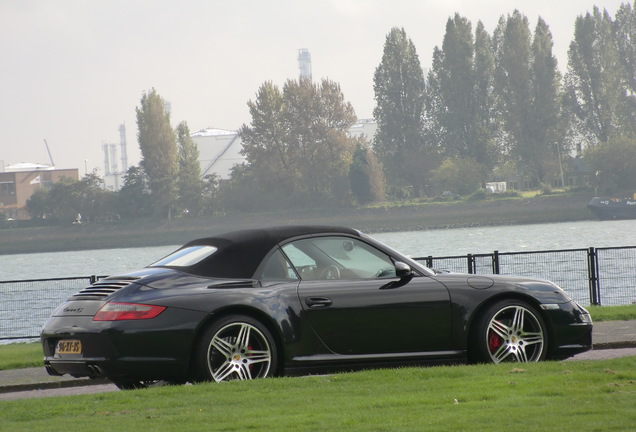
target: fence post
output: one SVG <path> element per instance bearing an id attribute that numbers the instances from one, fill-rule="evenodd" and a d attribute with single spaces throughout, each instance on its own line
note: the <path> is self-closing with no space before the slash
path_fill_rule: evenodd
<path id="1" fill-rule="evenodd" d="M 499 254 L 498 250 L 495 250 L 492 256 L 492 260 L 493 274 L 500 274 L 499 261 Z"/>
<path id="2" fill-rule="evenodd" d="M 472 254 L 468 254 L 467 257 L 468 274 L 474 274 L 475 272 L 475 258 Z"/>
<path id="3" fill-rule="evenodd" d="M 588 272 L 589 284 L 590 304 L 595 305 L 601 305 L 600 292 L 598 276 L 598 257 L 596 249 L 593 247 L 588 248 Z"/>

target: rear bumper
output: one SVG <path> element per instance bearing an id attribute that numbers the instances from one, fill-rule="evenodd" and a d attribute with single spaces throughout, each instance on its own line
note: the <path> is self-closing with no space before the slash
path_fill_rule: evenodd
<path id="1" fill-rule="evenodd" d="M 174 325 L 173 321 L 161 319 L 113 322 L 94 322 L 91 317 L 52 317 L 44 326 L 41 336 L 45 368 L 50 375 L 70 375 L 74 377 L 106 378 L 113 379 L 129 378 L 140 379 L 175 379 L 185 377 L 188 372 L 190 357 L 195 336 L 195 321 L 179 326 Z M 60 341 L 78 341 L 81 345 L 81 352 L 76 354 L 61 354 L 55 351 Z"/>
<path id="2" fill-rule="evenodd" d="M 162 379 L 180 379 L 185 377 L 186 371 L 182 363 L 175 359 L 168 358 L 162 359 L 150 359 L 146 358 L 132 359 L 122 359 L 114 361 L 101 358 L 86 358 L 77 360 L 45 358 L 45 367 L 49 375 L 58 376 L 67 374 L 77 378 L 83 377 L 96 378 L 106 378 L 114 380 L 132 377 L 143 380 Z"/>

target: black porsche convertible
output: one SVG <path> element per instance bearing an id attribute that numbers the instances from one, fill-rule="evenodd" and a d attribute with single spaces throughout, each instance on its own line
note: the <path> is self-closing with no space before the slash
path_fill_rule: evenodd
<path id="1" fill-rule="evenodd" d="M 286 226 L 244 230 L 192 241 L 166 257 L 134 273 L 104 278 L 78 292 L 57 308 L 44 327 L 41 335 L 47 371 L 52 375 L 69 374 L 76 377 L 106 377 L 123 389 L 170 383 L 235 380 L 389 366 L 460 362 L 528 362 L 564 358 L 591 349 L 592 322 L 588 313 L 557 286 L 549 281 L 510 276 L 458 274 L 433 271 L 352 228 L 313 226 Z"/>

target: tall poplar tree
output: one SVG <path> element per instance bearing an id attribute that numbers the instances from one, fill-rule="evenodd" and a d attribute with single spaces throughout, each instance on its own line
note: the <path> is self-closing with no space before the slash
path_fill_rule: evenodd
<path id="1" fill-rule="evenodd" d="M 500 130 L 500 126 L 496 113 L 496 100 L 494 90 L 494 73 L 495 67 L 492 38 L 485 29 L 481 20 L 477 25 L 475 33 L 474 72 L 474 89 L 475 95 L 474 105 L 476 128 L 474 136 L 475 160 L 486 168 L 491 169 L 497 164 L 500 154 L 497 144 L 497 136 Z"/>
<path id="2" fill-rule="evenodd" d="M 525 141 L 528 131 L 525 123 L 529 117 L 530 101 L 530 48 L 531 36 L 527 18 L 516 9 L 503 23 L 501 44 L 496 47 L 496 73 L 498 94 L 503 105 L 501 111 L 505 120 L 506 129 L 513 139 L 512 149 L 519 143 Z"/>
<path id="3" fill-rule="evenodd" d="M 564 132 L 561 109 L 561 76 L 558 70 L 557 60 L 552 51 L 553 43 L 551 32 L 543 19 L 539 17 L 535 30 L 531 50 L 531 115 L 529 124 L 531 129 L 528 139 L 524 146 L 519 149 L 519 154 L 522 160 L 539 181 L 546 181 L 548 175 L 557 176 L 561 171 L 561 157 L 567 151 L 563 147 L 564 142 L 563 138 Z"/>
<path id="4" fill-rule="evenodd" d="M 176 140 L 175 134 L 170 124 L 170 114 L 166 107 L 166 102 L 154 89 L 142 95 L 140 106 L 136 108 L 136 113 L 138 129 L 138 137 L 142 158 L 141 163 L 148 178 L 154 209 L 155 216 L 170 215 L 171 207 L 174 203 L 176 198 L 175 178 L 178 170 Z"/>
<path id="5" fill-rule="evenodd" d="M 633 6 L 628 3 L 623 3 L 620 7 L 616 14 L 615 21 L 615 33 L 619 54 L 619 58 L 623 64 L 624 75 L 625 101 L 624 107 L 625 111 L 624 115 L 625 123 L 624 134 L 631 133 L 636 135 L 636 0 Z"/>
<path id="6" fill-rule="evenodd" d="M 630 87 L 631 91 L 636 94 L 636 0 L 633 7 L 630 3 L 623 3 L 619 8 L 616 14 L 615 23 L 615 32 L 621 60 L 625 66 L 627 79 L 627 83 Z"/>
<path id="7" fill-rule="evenodd" d="M 493 83 L 494 62 L 491 39 L 479 21 L 473 42 L 472 25 L 467 19 L 456 14 L 447 21 L 446 31 L 441 49 L 435 47 L 433 65 L 428 75 L 427 96 L 427 111 L 430 121 L 430 127 L 436 130 L 435 134 L 440 146 L 440 151 L 445 157 L 469 159 L 481 167 L 482 174 L 486 174 L 493 167 L 496 160 L 494 149 L 494 135 L 496 130 L 493 113 L 494 108 Z"/>
<path id="8" fill-rule="evenodd" d="M 626 92 L 623 63 L 619 60 L 619 49 L 614 33 L 613 22 L 607 11 L 601 12 L 596 6 L 592 13 L 577 17 L 575 24 L 574 39 L 570 45 L 568 53 L 568 69 L 565 80 L 567 91 L 567 106 L 574 114 L 579 121 L 579 129 L 582 135 L 588 138 L 588 142 L 593 145 L 599 142 L 606 142 L 613 137 L 619 136 L 625 128 L 626 118 L 625 114 Z"/>
<path id="9" fill-rule="evenodd" d="M 502 119 L 504 131 L 504 152 L 507 158 L 513 161 L 524 174 L 533 176 L 536 181 L 535 173 L 525 163 L 525 155 L 532 136 L 531 114 L 532 110 L 531 79 L 531 36 L 528 19 L 517 10 L 511 15 L 500 20 L 494 36 L 495 46 L 495 88 L 497 93 L 498 109 L 498 114 Z"/>
<path id="10" fill-rule="evenodd" d="M 553 42 L 549 27 L 540 16 L 532 36 L 527 18 L 516 9 L 513 14 L 501 19 L 494 36 L 496 63 L 495 86 L 498 103 L 498 114 L 503 121 L 504 157 L 515 165 L 517 172 L 529 180 L 534 187 L 559 174 L 559 157 L 562 153 L 563 130 L 561 124 L 560 76 L 556 59 L 552 52 Z"/>
<path id="11" fill-rule="evenodd" d="M 474 48 L 471 23 L 456 13 L 453 18 L 449 18 L 446 25 L 446 30 L 441 50 L 436 51 L 436 59 L 429 74 L 428 99 L 428 107 L 429 114 L 439 128 L 441 149 L 445 157 L 468 157 L 476 159 L 475 148 L 475 133 L 476 129 L 475 102 Z"/>
<path id="12" fill-rule="evenodd" d="M 429 156 L 424 154 L 423 121 L 424 114 L 425 82 L 423 71 L 413 42 L 408 38 L 404 29 L 393 28 L 386 38 L 382 59 L 374 74 L 374 92 L 376 104 L 373 113 L 377 126 L 374 142 L 375 151 L 384 164 L 389 182 L 418 189 L 422 187 L 425 180 L 425 159 Z"/>
<path id="13" fill-rule="evenodd" d="M 177 127 L 176 131 L 178 147 L 178 173 L 177 180 L 178 202 L 182 210 L 187 210 L 189 214 L 196 215 L 201 211 L 204 181 L 201 178 L 201 170 L 199 160 L 199 151 L 197 145 L 191 137 L 189 128 L 186 121 L 182 121 Z"/>

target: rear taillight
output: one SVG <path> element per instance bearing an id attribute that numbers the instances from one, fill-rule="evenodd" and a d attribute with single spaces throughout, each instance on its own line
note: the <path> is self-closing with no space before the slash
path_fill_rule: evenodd
<path id="1" fill-rule="evenodd" d="M 93 321 L 109 321 L 132 320 L 137 320 L 150 319 L 154 318 L 164 311 L 167 308 L 160 306 L 126 303 L 116 303 L 113 302 L 105 304 L 93 317 Z"/>

